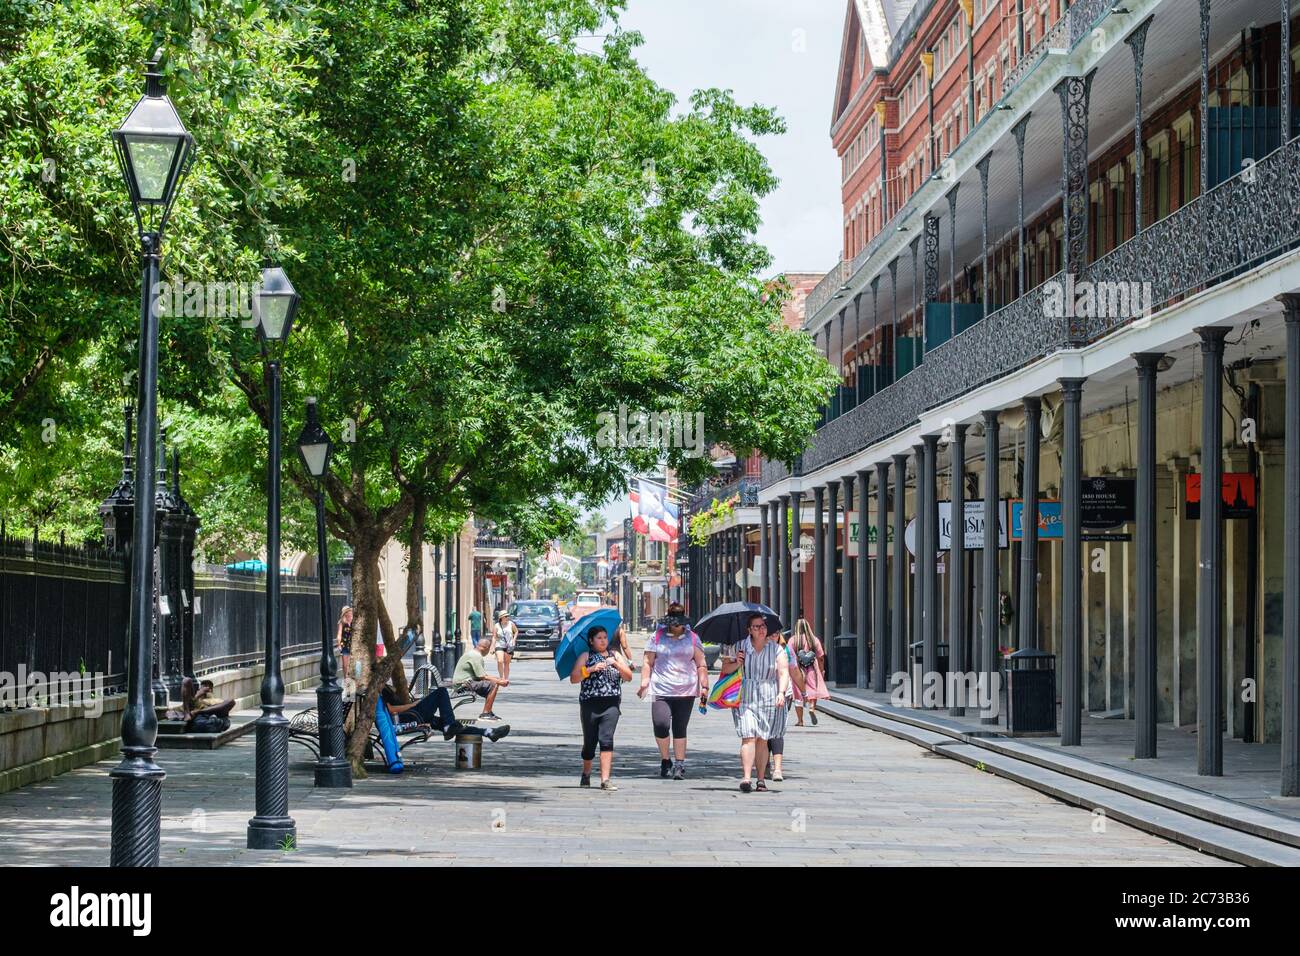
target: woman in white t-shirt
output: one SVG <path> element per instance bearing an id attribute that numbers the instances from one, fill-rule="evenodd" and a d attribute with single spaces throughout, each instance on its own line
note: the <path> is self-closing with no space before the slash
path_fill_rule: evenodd
<path id="1" fill-rule="evenodd" d="M 656 741 L 661 757 L 661 778 L 684 779 L 687 744 L 686 735 L 692 709 L 698 700 L 701 706 L 707 697 L 709 685 L 706 661 L 700 639 L 687 625 L 682 604 L 674 603 L 669 606 L 666 624 L 660 626 L 645 648 L 640 686 L 637 695 L 643 699 L 648 689 L 652 694 L 652 720 Z M 673 760 L 669 756 L 669 735 L 673 742 Z"/>
<path id="2" fill-rule="evenodd" d="M 498 622 L 495 628 L 495 650 L 499 677 L 504 680 L 509 680 L 510 663 L 514 652 L 518 633 L 516 626 L 510 618 L 507 611 L 503 610 L 498 613 Z"/>

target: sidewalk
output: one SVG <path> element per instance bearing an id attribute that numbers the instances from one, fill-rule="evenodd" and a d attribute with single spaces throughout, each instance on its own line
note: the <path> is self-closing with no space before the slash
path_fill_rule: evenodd
<path id="1" fill-rule="evenodd" d="M 978 715 L 951 717 L 946 709 L 930 710 L 893 706 L 889 695 L 840 686 L 831 692 L 837 715 L 869 714 L 893 725 L 890 732 L 908 726 L 930 736 L 914 743 L 948 745 L 956 742 L 1058 775 L 1045 778 L 1058 788 L 1066 777 L 1213 824 L 1295 848 L 1295 862 L 1300 863 L 1300 799 L 1276 796 L 1279 747 L 1225 739 L 1224 777 L 1207 777 L 1196 775 L 1196 735 L 1164 724 L 1158 728 L 1158 759 L 1138 761 L 1132 756 L 1134 721 L 1084 717 L 1081 747 L 1061 747 L 1059 737 L 1008 737 L 1001 725 L 982 724 Z M 963 752 L 949 747 L 942 752 L 953 757 Z M 1025 778 L 1027 785 L 1036 786 L 1038 782 Z M 1188 832 L 1188 843 L 1199 846 Z"/>
<path id="2" fill-rule="evenodd" d="M 575 687 L 555 678 L 550 660 L 517 660 L 496 708 L 513 730 L 498 744 L 485 744 L 480 771 L 455 771 L 453 746 L 439 741 L 407 748 L 408 772 L 393 777 L 379 768 L 349 791 L 314 791 L 308 752 L 291 746 L 290 812 L 298 824 L 298 851 L 245 851 L 245 827 L 253 812 L 254 736 L 249 734 L 216 751 L 164 751 L 157 758 L 166 771 L 162 860 L 165 865 L 583 864 L 822 865 L 1221 865 L 1225 862 L 1108 819 L 1102 823 L 1084 810 L 886 735 L 827 718 L 817 727 L 791 728 L 786 739 L 786 781 L 759 795 L 738 792 L 737 740 L 729 714 L 692 714 L 687 780 L 660 780 L 648 705 L 626 691 L 615 765 L 616 794 L 578 787 L 580 737 Z M 0 864 L 105 865 L 109 855 L 109 759 L 0 797 Z M 296 694 L 288 700 L 290 713 L 315 703 L 313 694 Z"/>

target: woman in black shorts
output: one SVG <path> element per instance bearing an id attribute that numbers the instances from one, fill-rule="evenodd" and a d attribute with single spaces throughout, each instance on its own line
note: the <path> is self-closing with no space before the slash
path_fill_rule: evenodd
<path id="1" fill-rule="evenodd" d="M 584 738 L 582 752 L 583 768 L 579 786 L 590 787 L 590 776 L 598 742 L 600 749 L 601 790 L 612 791 L 617 789 L 610 779 L 612 766 L 614 733 L 620 716 L 621 684 L 632 679 L 631 667 L 618 653 L 610 651 L 608 633 L 604 628 L 596 627 L 587 636 L 590 651 L 581 653 L 571 674 L 571 683 L 581 684 L 579 696 L 581 722 Z"/>

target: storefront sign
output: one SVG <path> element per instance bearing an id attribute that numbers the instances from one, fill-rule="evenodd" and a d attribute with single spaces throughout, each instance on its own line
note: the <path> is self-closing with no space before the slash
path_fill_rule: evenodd
<path id="1" fill-rule="evenodd" d="M 1063 539 L 1063 528 L 1060 502 L 1055 500 L 1040 500 L 1038 511 L 1038 539 Z M 1022 501 L 1016 500 L 1011 503 L 1011 538 L 1018 541 L 1023 539 L 1023 528 L 1022 521 L 1024 506 Z"/>
<path id="2" fill-rule="evenodd" d="M 965 524 L 964 547 L 968 550 L 982 550 L 984 535 L 984 502 L 980 500 L 964 502 Z M 939 531 L 939 550 L 946 551 L 951 550 L 951 500 L 938 501 Z M 998 508 L 999 530 L 999 549 L 1008 548 L 1007 513 L 1007 500 L 1000 500 Z M 916 539 L 915 518 L 905 528 L 905 545 L 910 553 L 916 554 Z"/>
<path id="3" fill-rule="evenodd" d="M 1135 479 L 1122 477 L 1094 477 L 1083 479 L 1081 498 L 1081 526 L 1085 529 L 1103 530 L 1117 527 L 1136 520 Z"/>
<path id="4" fill-rule="evenodd" d="M 1249 473 L 1235 473 L 1229 472 L 1222 475 L 1222 488 L 1223 516 L 1228 519 L 1249 518 L 1254 514 L 1256 506 L 1256 490 L 1254 476 Z M 1186 517 L 1191 520 L 1200 520 L 1201 487 L 1201 475 L 1193 473 L 1186 476 Z"/>
<path id="5" fill-rule="evenodd" d="M 857 511 L 848 511 L 843 518 L 848 532 L 849 554 L 856 557 L 861 556 L 859 541 L 859 530 L 861 525 L 859 520 Z M 866 525 L 867 537 L 867 556 L 872 559 L 876 556 L 879 537 L 879 529 L 873 520 L 868 520 Z M 893 524 L 889 522 L 886 526 L 886 542 L 887 554 L 893 554 L 895 534 Z"/>

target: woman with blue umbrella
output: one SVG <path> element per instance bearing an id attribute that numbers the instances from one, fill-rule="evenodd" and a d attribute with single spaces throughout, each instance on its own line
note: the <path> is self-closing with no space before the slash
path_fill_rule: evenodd
<path id="1" fill-rule="evenodd" d="M 589 788 L 593 761 L 599 744 L 601 789 L 608 792 L 618 790 L 611 780 L 615 730 L 619 721 L 622 683 L 632 679 L 631 667 L 622 655 L 609 649 L 609 635 L 606 628 L 597 624 L 587 629 L 586 640 L 589 650 L 580 652 L 570 675 L 570 682 L 581 685 L 579 694 L 580 716 L 584 739 L 581 756 L 583 763 L 580 786 Z"/>

